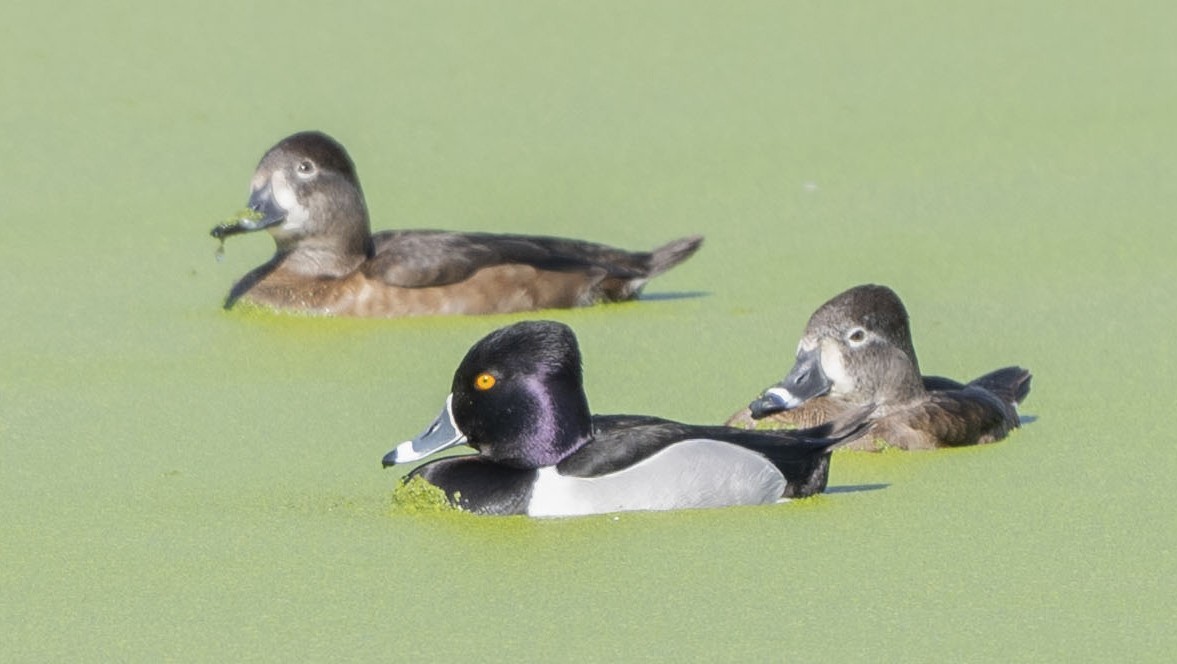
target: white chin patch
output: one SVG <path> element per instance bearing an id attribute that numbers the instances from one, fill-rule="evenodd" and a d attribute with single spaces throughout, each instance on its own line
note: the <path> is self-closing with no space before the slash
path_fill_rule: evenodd
<path id="1" fill-rule="evenodd" d="M 309 210 L 300 203 L 294 190 L 290 185 L 286 176 L 281 170 L 274 173 L 271 179 L 271 184 L 274 200 L 280 207 L 286 211 L 286 218 L 279 228 L 286 231 L 295 231 L 304 227 L 309 218 Z"/>
<path id="2" fill-rule="evenodd" d="M 840 349 L 834 343 L 823 343 L 820 357 L 821 369 L 831 383 L 831 394 L 845 394 L 853 391 L 854 383 L 846 369 Z"/>
<path id="3" fill-rule="evenodd" d="M 785 388 L 777 386 L 767 389 L 765 394 L 774 398 L 780 401 L 784 408 L 791 409 L 801 405 L 802 401 L 793 395 Z"/>

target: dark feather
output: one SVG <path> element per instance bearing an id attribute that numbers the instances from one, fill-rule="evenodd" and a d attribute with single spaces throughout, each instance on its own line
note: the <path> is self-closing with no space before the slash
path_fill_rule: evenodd
<path id="1" fill-rule="evenodd" d="M 858 410 L 847 417 L 810 429 L 793 431 L 751 431 L 719 426 L 690 425 L 651 416 L 617 415 L 598 415 L 593 417 L 593 442 L 564 459 L 557 466 L 560 474 L 582 477 L 599 476 L 627 468 L 678 442 L 690 439 L 706 439 L 727 442 L 761 454 L 777 467 L 785 477 L 788 484 L 784 498 L 812 495 L 824 489 L 828 475 L 828 452 L 838 445 L 861 433 L 866 428 L 865 417 L 871 410 L 867 408 Z"/>
<path id="2" fill-rule="evenodd" d="M 407 476 L 406 481 L 418 475 L 435 486 L 444 488 L 451 503 L 467 511 L 483 514 L 524 514 L 531 497 L 536 471 L 506 467 L 475 455 L 445 459 L 419 467 Z"/>
<path id="3" fill-rule="evenodd" d="M 989 373 L 972 381 L 969 385 L 982 388 L 996 395 L 1003 401 L 1010 404 L 1020 404 L 1029 393 L 1032 375 L 1029 371 L 1017 366 L 1010 366 Z"/>
<path id="4" fill-rule="evenodd" d="M 565 271 L 603 269 L 605 277 L 625 280 L 653 277 L 687 258 L 697 250 L 702 241 L 700 237 L 683 238 L 653 252 L 630 252 L 595 243 L 551 237 L 452 232 L 429 230 L 384 231 L 373 236 L 375 255 L 363 268 L 367 276 L 381 279 L 389 285 L 413 288 L 445 285 L 460 282 L 482 268 L 504 264 L 522 264 L 549 271 Z"/>

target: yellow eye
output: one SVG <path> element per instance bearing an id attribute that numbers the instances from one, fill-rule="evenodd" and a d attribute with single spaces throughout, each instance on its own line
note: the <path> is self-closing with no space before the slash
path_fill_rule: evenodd
<path id="1" fill-rule="evenodd" d="M 474 388 L 480 391 L 485 391 L 491 389 L 496 383 L 496 378 L 489 373 L 484 372 L 477 376 L 474 381 Z"/>

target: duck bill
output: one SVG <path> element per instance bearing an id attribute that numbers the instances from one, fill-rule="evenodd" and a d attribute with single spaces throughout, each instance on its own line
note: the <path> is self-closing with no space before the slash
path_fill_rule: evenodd
<path id="1" fill-rule="evenodd" d="M 252 213 L 249 217 L 244 217 L 232 223 L 218 225 L 212 229 L 211 234 L 214 238 L 221 239 L 234 235 L 262 230 L 280 224 L 286 219 L 287 211 L 275 201 L 271 183 L 267 181 L 264 186 L 252 192 L 247 206 Z"/>
<path id="2" fill-rule="evenodd" d="M 784 379 L 764 392 L 762 396 L 750 404 L 749 408 L 754 419 L 760 419 L 776 413 L 796 408 L 811 399 L 826 394 L 833 385 L 822 369 L 820 345 L 812 349 L 799 351 L 795 365 Z"/>
<path id="3" fill-rule="evenodd" d="M 445 407 L 440 414 L 421 434 L 410 440 L 402 443 L 384 457 L 382 463 L 385 468 L 398 464 L 415 461 L 466 442 L 466 436 L 458 428 L 453 418 L 452 409 L 452 394 L 447 397 Z"/>

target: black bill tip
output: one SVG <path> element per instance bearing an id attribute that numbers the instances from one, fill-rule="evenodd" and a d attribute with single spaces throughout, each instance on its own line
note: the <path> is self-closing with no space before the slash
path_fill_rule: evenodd
<path id="1" fill-rule="evenodd" d="M 790 409 L 790 403 L 781 395 L 773 391 L 768 391 L 759 398 L 748 405 L 752 419 L 760 419 Z"/>
<path id="2" fill-rule="evenodd" d="M 210 231 L 210 235 L 214 238 L 222 240 L 233 235 L 246 233 L 250 230 L 242 226 L 239 222 L 220 224 L 216 226 Z"/>

